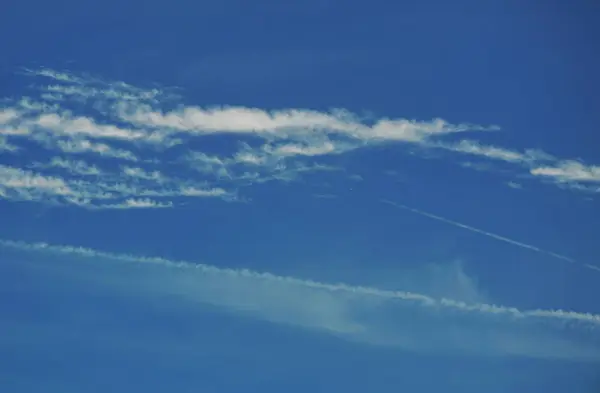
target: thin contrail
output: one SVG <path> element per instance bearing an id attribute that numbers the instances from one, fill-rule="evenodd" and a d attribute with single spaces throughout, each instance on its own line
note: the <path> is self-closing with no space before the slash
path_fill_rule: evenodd
<path id="1" fill-rule="evenodd" d="M 452 220 L 412 207 L 384 199 L 379 200 L 387 204 L 436 220 L 461 228 L 501 241 L 511 244 L 559 259 L 572 263 L 579 263 L 571 258 L 566 256 L 542 249 L 538 247 L 517 241 L 503 236 L 480 229 Z M 600 268 L 589 264 L 580 264 L 584 267 L 593 270 L 600 271 Z"/>

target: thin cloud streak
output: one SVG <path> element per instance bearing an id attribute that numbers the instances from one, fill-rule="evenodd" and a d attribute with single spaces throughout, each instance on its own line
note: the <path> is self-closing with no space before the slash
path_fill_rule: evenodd
<path id="1" fill-rule="evenodd" d="M 492 238 L 504 242 L 526 249 L 527 249 L 571 263 L 578 264 L 587 268 L 592 268 L 599 271 L 599 269 L 588 264 L 581 264 L 569 257 L 560 254 L 545 250 L 535 246 L 524 243 L 496 234 L 480 229 L 452 220 L 418 209 L 385 199 L 380 199 L 380 201 L 389 205 L 415 213 L 420 215 L 464 229 Z"/>
<path id="2" fill-rule="evenodd" d="M 140 199 L 135 199 L 131 198 L 124 201 L 123 203 L 115 204 L 102 205 L 95 208 L 102 209 L 131 209 L 129 208 L 137 209 L 160 208 L 169 208 L 173 207 L 172 202 L 159 202 L 152 200 L 148 198 Z"/>
<path id="3" fill-rule="evenodd" d="M 69 270 L 102 268 L 101 278 L 92 271 L 85 274 L 105 280 L 107 284 L 120 286 L 135 292 L 144 291 L 149 297 L 163 293 L 174 294 L 184 299 L 217 306 L 241 316 L 249 316 L 275 323 L 291 325 L 319 331 L 352 341 L 422 352 L 457 352 L 488 356 L 521 356 L 539 358 L 558 358 L 580 361 L 600 361 L 600 343 L 595 335 L 600 331 L 600 315 L 560 310 L 520 310 L 516 308 L 480 303 L 468 303 L 447 298 L 437 298 L 419 293 L 388 290 L 340 283 L 332 284 L 241 269 L 231 269 L 154 257 L 145 257 L 105 252 L 86 248 L 0 240 L 0 246 L 22 251 L 62 256 L 53 263 L 71 263 L 66 255 L 90 260 L 93 264 L 83 264 L 79 261 Z M 123 268 L 136 264 L 147 268 L 131 270 L 136 279 L 121 274 Z"/>
<path id="4" fill-rule="evenodd" d="M 554 157 L 542 151 L 535 149 L 528 149 L 523 152 L 519 152 L 514 150 L 488 145 L 484 145 L 476 141 L 468 140 L 462 140 L 457 143 L 438 142 L 430 143 L 430 146 L 440 148 L 459 153 L 483 157 L 493 160 L 497 160 L 512 163 L 527 165 L 534 163 L 553 161 Z"/>
<path id="5" fill-rule="evenodd" d="M 354 293 L 377 298 L 394 299 L 413 302 L 424 307 L 440 307 L 475 313 L 501 315 L 517 318 L 539 318 L 551 320 L 578 321 L 590 326 L 600 328 L 600 315 L 562 310 L 546 310 L 540 309 L 523 311 L 516 308 L 480 303 L 468 303 L 445 298 L 438 299 L 422 294 L 401 291 L 385 290 L 372 287 L 347 285 L 342 283 L 330 284 L 309 280 L 252 271 L 247 269 L 240 269 L 220 268 L 210 265 L 194 263 L 186 261 L 172 260 L 159 257 L 148 257 L 129 254 L 118 254 L 82 247 L 59 245 L 53 245 L 46 243 L 30 243 L 10 240 L 0 239 L 0 246 L 27 251 L 35 251 L 79 256 L 89 258 L 104 258 L 132 263 L 146 263 L 184 269 L 194 269 L 206 272 L 234 276 L 253 277 L 262 279 L 299 285 L 336 292 Z"/>
<path id="6" fill-rule="evenodd" d="M 558 182 L 579 182 L 600 183 L 600 166 L 586 165 L 574 160 L 565 160 L 560 162 L 559 162 L 554 166 L 548 166 L 533 168 L 530 173 L 535 176 L 539 176 L 553 178 Z"/>
<path id="7" fill-rule="evenodd" d="M 595 270 L 599 272 L 600 272 L 600 267 L 599 267 L 592 265 L 588 264 L 584 264 L 584 266 L 590 269 Z"/>

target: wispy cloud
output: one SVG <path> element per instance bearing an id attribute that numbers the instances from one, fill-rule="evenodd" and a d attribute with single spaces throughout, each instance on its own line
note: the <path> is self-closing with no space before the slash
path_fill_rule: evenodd
<path id="1" fill-rule="evenodd" d="M 111 139 L 129 141 L 136 141 L 141 139 L 150 140 L 151 135 L 145 132 L 133 129 L 122 128 L 117 126 L 97 123 L 95 120 L 85 116 L 72 116 L 68 113 L 51 113 L 49 114 L 42 114 L 31 120 L 27 120 L 21 123 L 27 127 L 34 127 L 58 137 L 64 136 L 75 137 L 88 137 L 96 139 Z"/>
<path id="2" fill-rule="evenodd" d="M 516 150 L 483 144 L 479 142 L 470 140 L 462 140 L 456 143 L 440 141 L 426 142 L 427 146 L 478 157 L 493 161 L 499 161 L 517 165 L 526 169 L 530 175 L 551 180 L 560 185 L 567 185 L 573 189 L 600 192 L 600 187 L 590 187 L 589 183 L 600 183 L 600 166 L 594 165 L 587 165 L 579 161 L 566 159 L 559 159 L 539 149 L 527 149 L 522 152 Z M 495 171 L 499 170 L 490 166 L 489 163 L 481 162 L 474 163 L 466 161 L 463 166 L 478 170 Z"/>
<path id="3" fill-rule="evenodd" d="M 138 199 L 130 198 L 123 201 L 125 202 L 114 204 L 107 204 L 94 207 L 100 209 L 118 209 L 141 208 L 145 209 L 150 208 L 168 208 L 173 207 L 173 203 L 171 201 L 165 202 L 161 202 L 146 198 Z"/>
<path id="4" fill-rule="evenodd" d="M 437 142 L 432 145 L 433 146 L 456 152 L 483 157 L 494 160 L 498 160 L 511 163 L 518 163 L 523 164 L 555 160 L 548 154 L 536 149 L 530 149 L 520 152 L 514 150 L 492 146 L 482 144 L 476 141 L 468 140 L 463 140 L 457 143 L 453 143 Z"/>
<path id="5" fill-rule="evenodd" d="M 465 124 L 453 125 L 441 119 L 435 119 L 429 122 L 401 119 L 381 119 L 370 126 L 360 121 L 357 115 L 344 110 L 321 112 L 303 109 L 268 110 L 240 107 L 216 107 L 212 108 L 186 107 L 165 113 L 148 105 L 138 105 L 124 102 L 119 108 L 118 113 L 119 118 L 134 125 L 189 133 L 202 134 L 219 132 L 264 135 L 270 138 L 285 139 L 300 139 L 320 137 L 335 134 L 357 140 L 369 141 L 374 140 L 415 141 L 423 140 L 429 137 L 451 133 L 486 129 L 485 127 Z M 330 152 L 334 150 L 334 146 L 330 144 L 325 149 Z M 301 155 L 307 150 L 299 149 Z M 283 149 L 289 153 L 292 149 Z"/>
<path id="6" fill-rule="evenodd" d="M 91 153 L 106 157 L 115 158 L 130 161 L 138 161 L 137 157 L 132 152 L 122 149 L 115 148 L 103 143 L 95 143 L 85 139 L 72 139 L 68 140 L 57 140 L 55 146 L 51 146 L 54 141 L 47 141 L 47 147 L 55 147 L 64 153 L 78 154 L 79 153 Z"/>
<path id="7" fill-rule="evenodd" d="M 19 200 L 44 199 L 52 200 L 53 198 L 58 196 L 65 197 L 73 194 L 74 192 L 67 182 L 58 177 L 52 176 L 46 176 L 27 170 L 0 165 L 0 190 L 5 198 Z"/>
<path id="8" fill-rule="evenodd" d="M 14 152 L 18 150 L 18 148 L 14 145 L 10 144 L 6 139 L 6 138 L 0 135 L 0 151 L 9 152 Z"/>
<path id="9" fill-rule="evenodd" d="M 91 209 L 140 208 L 173 207 L 173 203 L 168 198 L 180 198 L 217 197 L 227 200 L 236 200 L 236 192 L 214 187 L 202 182 L 196 182 L 169 177 L 156 171 L 147 172 L 140 168 L 126 167 L 114 171 L 102 170 L 83 161 L 72 161 L 56 157 L 45 163 L 38 162 L 31 164 L 29 169 L 22 169 L 0 164 L 0 191 L 3 199 L 14 201 L 41 201 L 56 205 L 69 205 Z M 163 201 L 151 200 L 147 198 L 159 198 Z"/>
<path id="10" fill-rule="evenodd" d="M 158 97 L 165 99 L 174 97 L 174 93 L 155 88 L 149 89 L 139 88 L 121 81 L 107 81 L 95 76 L 89 74 L 77 75 L 71 72 L 62 72 L 47 68 L 41 68 L 37 69 L 25 68 L 21 73 L 33 77 L 42 77 L 50 80 L 57 84 L 46 85 L 44 91 L 48 93 L 54 94 L 61 100 L 70 96 L 76 99 L 81 100 L 94 99 L 100 96 L 105 99 L 124 100 L 139 100 L 151 102 Z"/>
<path id="11" fill-rule="evenodd" d="M 596 183 L 600 183 L 600 166 L 586 165 L 580 162 L 571 160 L 558 161 L 554 166 L 540 166 L 532 169 L 531 174 L 535 176 L 548 177 L 560 182 L 573 182 Z"/>
<path id="12" fill-rule="evenodd" d="M 143 169 L 144 168 L 136 167 L 123 166 L 122 171 L 123 175 L 136 179 L 146 180 L 153 181 L 158 183 L 165 182 L 168 180 L 163 174 L 156 170 L 150 172 Z"/>
<path id="13" fill-rule="evenodd" d="M 6 108 L 1 110 L 0 111 L 0 124 L 2 125 L 6 125 L 19 118 L 20 114 L 16 109 L 12 108 Z"/>
<path id="14" fill-rule="evenodd" d="M 58 157 L 53 157 L 50 162 L 46 164 L 36 163 L 32 164 L 30 168 L 61 168 L 67 171 L 72 174 L 86 176 L 98 176 L 102 175 L 102 171 L 97 167 L 93 165 L 90 165 L 83 161 L 79 160 L 71 161 Z"/>
<path id="15" fill-rule="evenodd" d="M 454 124 L 438 118 L 425 121 L 401 118 L 366 118 L 342 109 L 323 111 L 299 108 L 267 109 L 238 106 L 220 106 L 202 107 L 184 104 L 180 96 L 163 87 L 138 87 L 122 82 L 107 81 L 98 77 L 42 68 L 24 70 L 23 74 L 35 81 L 34 97 L 24 96 L 7 98 L 0 112 L 0 150 L 15 155 L 24 154 L 33 146 L 44 149 L 47 156 L 62 156 L 34 167 L 12 167 L 13 162 L 3 162 L 5 175 L 10 172 L 11 183 L 3 184 L 2 198 L 49 203 L 70 203 L 75 206 L 89 206 L 99 199 L 107 199 L 110 204 L 122 204 L 129 198 L 184 198 L 201 196 L 221 198 L 228 201 L 241 200 L 232 196 L 245 187 L 270 182 L 300 181 L 309 175 L 343 169 L 331 164 L 331 158 L 356 150 L 384 144 L 409 144 L 421 147 L 420 151 L 440 149 L 489 161 L 507 163 L 527 171 L 529 177 L 549 179 L 573 189 L 596 190 L 589 184 L 599 181 L 598 167 L 574 161 L 558 159 L 540 150 L 531 149 L 521 152 L 501 147 L 486 145 L 472 139 L 460 140 L 462 136 L 498 130 L 498 125 Z M 39 179 L 27 187 L 13 187 L 19 169 L 21 178 Z M 75 176 L 100 176 L 93 185 Z M 57 188 L 41 187 L 41 179 L 50 178 Z M 215 134 L 222 138 L 220 143 L 215 143 Z"/>
<path id="16" fill-rule="evenodd" d="M 105 252 L 85 248 L 0 240 L 0 246 L 30 252 L 40 252 L 46 255 L 47 263 L 53 263 L 52 255 L 66 255 L 91 261 L 86 269 L 92 269 L 95 264 L 102 264 L 104 273 L 112 266 L 143 265 L 145 269 L 135 268 L 136 280 L 124 279 L 121 273 L 94 275 L 99 280 L 150 296 L 167 292 L 195 302 L 213 305 L 242 316 L 249 316 L 280 324 L 286 324 L 324 332 L 349 340 L 421 352 L 454 352 L 493 356 L 509 355 L 542 358 L 559 358 L 583 361 L 600 361 L 600 343 L 597 336 L 600 326 L 600 315 L 560 310 L 520 310 L 516 308 L 483 303 L 473 303 L 411 292 L 383 290 L 378 288 L 326 283 L 247 270 L 237 270 L 154 257 L 143 257 Z"/>

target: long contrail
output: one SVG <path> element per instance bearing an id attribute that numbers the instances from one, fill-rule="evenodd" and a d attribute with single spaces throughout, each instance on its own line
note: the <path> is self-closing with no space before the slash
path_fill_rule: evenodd
<path id="1" fill-rule="evenodd" d="M 114 263 L 145 265 L 146 269 L 138 269 L 135 276 L 120 274 L 128 270 L 116 269 L 112 275 L 101 274 L 100 279 L 115 287 L 135 291 L 139 294 L 164 294 L 175 295 L 185 300 L 218 307 L 224 311 L 252 317 L 273 323 L 306 328 L 354 341 L 426 353 L 459 353 L 493 356 L 522 356 L 534 358 L 600 362 L 600 315 L 572 311 L 541 309 L 529 310 L 484 303 L 469 303 L 412 292 L 390 290 L 339 283 L 328 283 L 243 269 L 233 269 L 161 258 L 112 253 L 78 247 L 18 242 L 0 239 L 0 248 L 7 247 L 28 252 L 39 252 L 56 257 L 47 259 L 62 265 L 65 256 L 71 256 L 68 262 L 88 260 L 115 268 Z M 96 277 L 86 270 L 82 278 Z M 39 261 L 25 264 L 33 268 Z M 4 262 L 0 257 L 0 268 Z"/>
<path id="2" fill-rule="evenodd" d="M 415 208 L 385 199 L 381 199 L 380 201 L 387 204 L 439 221 L 461 228 L 501 241 L 523 248 L 559 259 L 571 263 L 578 263 L 577 261 L 569 257 L 560 254 L 545 250 L 535 246 L 521 242 L 490 232 L 477 228 L 443 217 Z M 593 270 L 600 271 L 600 268 L 589 264 L 579 264 L 584 267 Z"/>
<path id="3" fill-rule="evenodd" d="M 187 269 L 194 270 L 217 277 L 231 277 L 251 279 L 293 286 L 324 290 L 329 292 L 354 294 L 362 296 L 407 302 L 430 308 L 441 308 L 470 313 L 475 313 L 491 315 L 502 315 L 518 319 L 525 318 L 536 318 L 567 322 L 583 322 L 600 329 L 600 314 L 593 314 L 562 310 L 520 310 L 516 308 L 484 303 L 468 303 L 446 298 L 434 298 L 427 295 L 412 292 L 381 289 L 372 287 L 348 285 L 343 283 L 327 283 L 242 269 L 221 268 L 214 266 L 174 260 L 158 257 L 148 257 L 125 254 L 119 254 L 81 247 L 58 245 L 52 245 L 45 243 L 30 243 L 0 239 L 0 247 L 4 247 L 27 251 L 34 251 L 68 255 L 75 255 L 86 258 L 104 258 L 122 262 L 152 264 L 181 269 Z"/>

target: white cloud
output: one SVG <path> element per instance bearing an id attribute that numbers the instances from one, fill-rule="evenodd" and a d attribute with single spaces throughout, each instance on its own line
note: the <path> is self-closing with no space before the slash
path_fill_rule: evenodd
<path id="1" fill-rule="evenodd" d="M 0 198 L 11 201 L 29 201 L 47 203 L 58 205 L 68 205 L 92 209 L 107 208 L 172 207 L 171 203 L 157 202 L 148 198 L 220 198 L 227 201 L 238 201 L 236 193 L 220 187 L 214 187 L 202 182 L 178 179 L 167 176 L 157 171 L 148 171 L 138 167 L 127 167 L 115 171 L 105 170 L 80 160 L 68 160 L 55 156 L 48 163 L 33 163 L 30 168 L 40 170 L 40 172 L 0 165 Z M 65 170 L 63 177 L 56 174 L 56 169 Z M 54 169 L 51 174 L 43 173 Z"/>
<path id="2" fill-rule="evenodd" d="M 193 187 L 183 187 L 180 191 L 181 195 L 188 196 L 193 196 L 206 197 L 210 196 L 214 197 L 225 196 L 229 194 L 225 189 L 219 188 L 204 189 Z"/>
<path id="3" fill-rule="evenodd" d="M 256 166 L 259 165 L 264 164 L 266 160 L 264 156 L 260 156 L 259 154 L 248 151 L 240 151 L 235 154 L 234 159 L 235 162 L 243 164 L 247 164 Z"/>
<path id="4" fill-rule="evenodd" d="M 9 143 L 6 138 L 1 135 L 0 136 L 0 151 L 11 152 L 16 152 L 18 149 L 18 147 L 14 145 Z"/>
<path id="5" fill-rule="evenodd" d="M 72 161 L 63 159 L 59 157 L 53 157 L 49 163 L 45 165 L 44 164 L 36 163 L 31 166 L 34 168 L 61 168 L 66 170 L 73 174 L 77 175 L 88 176 L 98 176 L 102 175 L 102 171 L 98 167 L 94 165 L 90 165 L 85 162 L 80 160 L 76 160 Z"/>
<path id="6" fill-rule="evenodd" d="M 3 108 L 5 109 L 0 109 L 0 125 L 7 124 L 19 118 L 20 114 L 16 109 L 12 108 Z"/>
<path id="7" fill-rule="evenodd" d="M 303 156 L 313 156 L 324 155 L 332 153 L 337 149 L 334 144 L 329 141 L 319 145 L 311 145 L 287 144 L 278 146 L 270 152 L 275 155 L 288 156 L 294 156 L 298 155 Z"/>
<path id="8" fill-rule="evenodd" d="M 238 162 L 235 159 L 223 158 L 216 156 L 205 154 L 207 153 L 193 151 L 188 153 L 184 158 L 184 159 L 191 168 L 206 174 L 211 174 L 219 178 L 231 179 L 235 176 L 231 173 L 232 168 L 230 168 Z"/>
<path id="9" fill-rule="evenodd" d="M 509 355 L 549 359 L 554 358 L 583 361 L 598 361 L 600 357 L 600 345 L 593 337 L 600 325 L 600 315 L 560 310 L 521 310 L 516 308 L 477 302 L 479 295 L 471 279 L 460 269 L 436 269 L 433 284 L 459 293 L 466 301 L 415 292 L 385 290 L 372 287 L 332 284 L 247 270 L 238 270 L 161 258 L 116 254 L 78 247 L 49 245 L 44 243 L 28 243 L 0 240 L 0 246 L 31 252 L 41 252 L 45 255 L 67 255 L 96 262 L 101 261 L 104 275 L 93 275 L 94 264 L 76 264 L 82 269 L 89 269 L 90 275 L 114 288 L 122 287 L 151 301 L 152 296 L 169 294 L 200 304 L 209 304 L 240 316 L 249 316 L 274 323 L 291 325 L 329 334 L 353 341 L 420 352 L 470 353 L 475 355 L 498 356 Z M 124 279 L 122 271 L 129 266 L 136 266 L 134 281 L 129 274 Z M 119 267 L 118 274 L 109 274 L 111 267 Z"/>
<path id="10" fill-rule="evenodd" d="M 1 137 L 8 136 L 22 136 L 26 135 L 30 133 L 29 129 L 25 128 L 18 128 L 10 126 L 0 126 L 0 135 Z"/>
<path id="11" fill-rule="evenodd" d="M 485 145 L 473 140 L 455 141 L 456 134 L 495 130 L 498 126 L 483 126 L 466 123 L 454 124 L 439 118 L 423 121 L 400 118 L 366 118 L 342 109 L 323 111 L 298 108 L 266 109 L 237 106 L 203 107 L 184 105 L 164 89 L 136 87 L 123 82 L 112 82 L 87 75 L 79 75 L 42 68 L 25 70 L 25 74 L 40 80 L 51 80 L 51 84 L 38 86 L 40 97 L 17 97 L 0 111 L 0 150 L 20 154 L 29 149 L 28 142 L 35 142 L 55 156 L 59 153 L 63 161 L 51 163 L 54 168 L 69 169 L 71 175 L 93 175 L 82 165 L 66 168 L 77 161 L 88 162 L 88 155 L 95 155 L 94 166 L 104 173 L 98 183 L 84 185 L 66 177 L 61 179 L 74 193 L 62 201 L 76 201 L 77 206 L 86 206 L 86 201 L 108 198 L 106 192 L 116 198 L 218 196 L 227 200 L 235 200 L 232 192 L 227 190 L 273 181 L 286 182 L 302 180 L 306 174 L 341 169 L 321 164 L 325 158 L 380 144 L 407 143 L 426 149 L 439 148 L 488 160 L 505 162 L 530 170 L 532 175 L 550 177 L 573 189 L 590 188 L 578 182 L 595 182 L 597 167 L 557 159 L 539 150 L 531 149 L 521 152 L 501 147 Z M 208 147 L 209 135 L 234 135 L 237 148 L 221 154 Z M 136 162 L 136 166 L 121 166 L 122 171 L 115 171 L 115 160 Z M 28 194 L 26 199 L 43 202 L 42 194 Z M 167 176 L 176 170 L 180 177 Z M 77 154 L 78 160 L 70 159 Z"/>
<path id="12" fill-rule="evenodd" d="M 186 107 L 182 109 L 165 113 L 155 110 L 148 105 L 122 105 L 120 109 L 120 117 L 133 124 L 154 127 L 163 127 L 183 131 L 208 132 L 216 132 L 259 133 L 268 132 L 272 133 L 278 130 L 308 129 L 314 131 L 326 128 L 335 131 L 350 132 L 361 125 L 354 123 L 348 123 L 341 119 L 329 114 L 314 111 L 290 109 L 269 112 L 258 108 L 232 107 L 220 107 L 206 109 L 198 107 Z"/>
<path id="13" fill-rule="evenodd" d="M 312 172 L 340 170 L 331 166 L 315 164 L 309 165 L 299 161 L 287 160 L 291 157 L 311 157 L 323 152 L 319 150 L 304 149 L 296 145 L 273 146 L 265 143 L 260 149 L 254 150 L 247 146 L 230 157 L 221 157 L 200 152 L 190 152 L 183 159 L 189 167 L 204 174 L 211 175 L 224 182 L 239 184 L 252 183 L 261 183 L 278 180 L 287 182 L 298 180 L 300 175 Z"/>
<path id="14" fill-rule="evenodd" d="M 563 187 L 578 190 L 600 192 L 600 188 L 591 187 L 582 183 L 600 183 L 600 166 L 594 165 L 587 165 L 581 162 L 573 160 L 561 160 L 549 154 L 538 149 L 527 149 L 523 152 L 494 146 L 484 145 L 476 141 L 468 140 L 462 140 L 457 143 L 452 143 L 437 141 L 425 143 L 426 145 L 451 151 L 473 155 L 492 160 L 501 161 L 518 165 L 527 168 L 530 174 L 537 177 L 551 179 Z M 466 167 L 470 167 L 477 170 L 494 171 L 499 171 L 482 162 L 475 163 L 462 163 Z M 517 182 L 508 182 L 509 186 L 516 188 Z"/>
<path id="15" fill-rule="evenodd" d="M 45 100 L 34 100 L 29 97 L 24 96 L 15 103 L 15 106 L 19 111 L 21 115 L 20 120 L 26 115 L 28 116 L 37 113 L 52 112 L 57 112 L 61 111 L 61 107 L 57 103 L 44 101 Z"/>
<path id="16" fill-rule="evenodd" d="M 66 135 L 74 137 L 81 135 L 94 138 L 100 138 L 119 139 L 133 141 L 150 137 L 147 133 L 137 130 L 125 129 L 112 125 L 105 125 L 99 124 L 94 120 L 84 116 L 79 116 L 73 117 L 68 114 L 62 113 L 63 114 L 50 113 L 41 115 L 36 119 L 24 123 L 31 126 L 36 126 L 50 130 L 60 135 Z"/>
<path id="17" fill-rule="evenodd" d="M 48 197 L 49 196 L 64 196 L 73 194 L 73 190 L 69 186 L 63 179 L 57 177 L 45 176 L 23 169 L 0 165 L 0 188 L 5 196 L 11 196 L 18 200 L 28 200 Z"/>
<path id="18" fill-rule="evenodd" d="M 126 176 L 144 180 L 149 180 L 161 183 L 166 181 L 166 178 L 158 171 L 153 171 L 149 172 L 139 167 L 135 167 L 123 166 L 123 174 Z"/>
<path id="19" fill-rule="evenodd" d="M 359 121 L 357 115 L 343 110 L 321 112 L 305 109 L 286 109 L 269 111 L 257 108 L 235 107 L 222 107 L 204 108 L 190 106 L 164 113 L 147 104 L 120 103 L 118 111 L 119 118 L 136 126 L 160 128 L 196 134 L 217 133 L 235 133 L 261 135 L 268 138 L 305 139 L 322 138 L 327 135 L 343 136 L 360 141 L 400 141 L 417 142 L 433 136 L 472 130 L 484 130 L 488 128 L 482 126 L 465 124 L 453 125 L 441 119 L 435 119 L 429 122 L 403 119 L 380 119 L 371 126 Z"/>
<path id="20" fill-rule="evenodd" d="M 126 89 L 110 86 L 101 88 L 83 85 L 71 85 L 67 86 L 61 85 L 49 85 L 44 88 L 52 94 L 55 100 L 62 101 L 71 98 L 79 100 L 88 100 L 96 98 L 100 96 L 110 100 L 129 101 L 146 100 L 151 101 L 161 94 L 160 90 L 156 89 L 147 90 L 135 89 L 132 88 Z"/>
<path id="21" fill-rule="evenodd" d="M 165 202 L 161 202 L 146 198 L 137 199 L 133 198 L 130 198 L 121 203 L 111 204 L 103 204 L 94 206 L 95 209 L 144 209 L 165 208 L 169 208 L 173 207 L 173 203 L 171 201 Z"/>
<path id="22" fill-rule="evenodd" d="M 56 147 L 64 153 L 93 153 L 102 156 L 126 160 L 129 161 L 138 161 L 137 157 L 131 152 L 123 149 L 113 148 L 106 144 L 93 142 L 85 139 L 70 139 L 68 140 L 59 140 L 54 143 Z M 53 140 L 45 140 L 46 145 L 52 145 L 54 142 Z"/>
<path id="23" fill-rule="evenodd" d="M 468 140 L 462 140 L 457 143 L 450 143 L 438 142 L 431 144 L 433 146 L 456 152 L 479 156 L 494 160 L 498 160 L 513 163 L 518 163 L 520 164 L 551 160 L 554 158 L 547 153 L 534 149 L 528 149 L 523 153 L 508 149 L 492 146 L 484 145 L 476 141 Z"/>
<path id="24" fill-rule="evenodd" d="M 600 166 L 589 165 L 589 166 L 573 160 L 564 160 L 566 161 L 561 161 L 552 166 L 542 166 L 531 169 L 530 173 L 535 176 L 548 177 L 560 182 L 591 182 L 593 183 L 600 182 Z"/>
<path id="25" fill-rule="evenodd" d="M 86 80 L 73 74 L 66 72 L 61 72 L 47 68 L 32 69 L 28 68 L 24 68 L 23 71 L 24 74 L 32 76 L 40 76 L 49 78 L 53 79 L 57 81 L 71 83 L 82 83 Z"/>
<path id="26" fill-rule="evenodd" d="M 24 69 L 22 73 L 34 77 L 44 77 L 62 84 L 46 85 L 43 90 L 61 100 L 66 96 L 80 100 L 101 97 L 105 99 L 122 100 L 139 100 L 153 102 L 159 95 L 166 99 L 174 96 L 171 94 L 167 95 L 164 91 L 156 88 L 148 89 L 139 88 L 123 82 L 109 82 L 97 77 L 91 76 L 90 74 L 78 76 L 72 73 L 64 72 L 60 72 L 46 68 L 39 69 Z"/>

